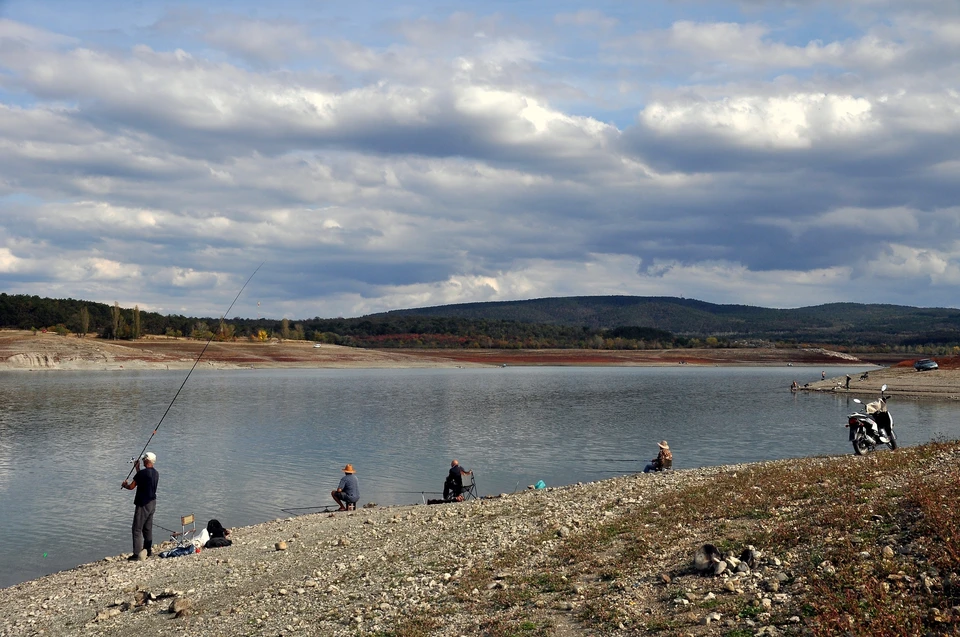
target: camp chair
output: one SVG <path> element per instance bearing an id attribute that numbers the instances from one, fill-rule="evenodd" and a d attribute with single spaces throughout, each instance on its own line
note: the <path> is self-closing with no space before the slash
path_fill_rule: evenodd
<path id="1" fill-rule="evenodd" d="M 475 471 L 468 474 L 461 474 L 462 483 L 463 487 L 461 493 L 465 500 L 470 498 L 479 499 L 475 479 Z"/>
<path id="2" fill-rule="evenodd" d="M 188 533 L 187 526 L 191 527 L 189 533 L 191 536 L 196 534 L 196 529 L 195 514 L 189 514 L 180 518 L 181 522 L 181 531 L 172 533 L 171 539 L 175 541 L 178 546 L 182 546 L 188 541 L 186 540 Z"/>
<path id="3" fill-rule="evenodd" d="M 178 547 L 192 546 L 198 549 L 204 545 L 209 539 L 209 534 L 205 526 L 197 530 L 194 513 L 181 517 L 181 532 L 175 533 L 172 538 L 177 542 Z M 188 525 L 192 528 L 187 529 Z"/>

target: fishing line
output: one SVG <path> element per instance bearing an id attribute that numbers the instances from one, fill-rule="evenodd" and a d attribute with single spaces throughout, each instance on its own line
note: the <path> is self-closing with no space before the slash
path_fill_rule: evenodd
<path id="1" fill-rule="evenodd" d="M 159 421 L 137 458 L 141 458 L 152 440 L 157 433 L 162 423 L 205 352 L 215 336 L 212 332 L 210 337 L 207 341 L 170 403 L 162 415 Z M 231 304 L 223 314 L 220 319 L 220 329 L 222 333 L 225 315 L 229 313 L 241 294 L 249 283 L 265 262 L 262 262 L 250 276 L 243 285 Z M 127 481 L 133 473 L 136 465 L 129 470 Z"/>
<path id="2" fill-rule="evenodd" d="M 174 535 L 180 535 L 181 533 L 180 531 L 176 531 L 171 529 L 169 529 L 158 524 L 154 523 L 153 525 L 157 527 Z"/>

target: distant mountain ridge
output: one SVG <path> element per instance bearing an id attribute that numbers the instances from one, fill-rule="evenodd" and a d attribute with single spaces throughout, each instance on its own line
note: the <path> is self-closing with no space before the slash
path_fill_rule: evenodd
<path id="1" fill-rule="evenodd" d="M 407 316 L 432 317 L 453 317 L 471 320 L 494 320 L 606 329 L 628 326 L 648 327 L 687 337 L 709 337 L 799 341 L 915 344 L 944 343 L 960 343 L 960 310 L 951 308 L 922 308 L 884 304 L 835 303 L 791 309 L 777 309 L 735 304 L 724 305 L 677 297 L 601 296 L 579 296 L 458 304 L 392 311 L 365 316 L 366 320 Z"/>

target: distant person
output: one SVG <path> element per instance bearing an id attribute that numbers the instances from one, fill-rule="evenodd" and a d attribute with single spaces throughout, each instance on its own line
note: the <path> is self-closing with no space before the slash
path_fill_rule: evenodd
<path id="1" fill-rule="evenodd" d="M 448 501 L 450 500 L 463 501 L 463 474 L 472 475 L 472 471 L 463 469 L 459 464 L 458 460 L 455 459 L 451 461 L 451 466 L 444 484 L 443 500 Z"/>
<path id="2" fill-rule="evenodd" d="M 644 469 L 644 473 L 647 473 L 655 471 L 661 471 L 672 468 L 672 454 L 666 439 L 658 443 L 659 451 L 658 456 L 649 463 Z"/>
<path id="3" fill-rule="evenodd" d="M 822 371 L 821 374 L 821 380 L 825 380 L 825 371 Z"/>
<path id="4" fill-rule="evenodd" d="M 121 487 L 130 490 L 136 489 L 136 494 L 134 499 L 135 513 L 132 528 L 133 554 L 127 559 L 131 561 L 142 560 L 152 555 L 152 523 L 156 506 L 156 497 L 159 475 L 154 466 L 157 456 L 151 452 L 146 452 L 142 458 L 144 469 L 140 468 L 141 459 L 136 459 L 134 467 L 136 472 L 131 482 L 123 480 Z"/>
<path id="5" fill-rule="evenodd" d="M 791 388 L 791 391 L 795 392 L 799 390 L 799 386 L 797 381 L 795 380 L 794 380 L 791 385 L 790 390 Z"/>
<path id="6" fill-rule="evenodd" d="M 850 383 L 852 379 L 850 375 L 848 373 L 845 378 L 845 387 L 848 391 L 849 389 Z"/>
<path id="7" fill-rule="evenodd" d="M 355 509 L 360 496 L 358 479 L 355 474 L 355 471 L 351 464 L 347 464 L 343 469 L 344 475 L 341 479 L 336 490 L 332 491 L 331 495 L 339 506 L 338 511 L 345 511 L 349 509 Z"/>

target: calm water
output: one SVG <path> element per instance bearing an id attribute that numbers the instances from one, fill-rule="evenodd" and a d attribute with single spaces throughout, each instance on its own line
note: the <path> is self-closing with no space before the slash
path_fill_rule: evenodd
<path id="1" fill-rule="evenodd" d="M 517 368 L 417 370 L 276 370 L 198 371 L 193 374 L 151 443 L 161 477 L 155 525 L 178 530 L 179 516 L 194 512 L 201 523 L 216 517 L 227 526 L 245 525 L 285 516 L 284 508 L 326 505 L 347 461 L 357 467 L 362 503 L 411 504 L 440 491 L 451 458 L 474 470 L 480 494 L 510 492 L 542 479 L 551 486 L 639 471 L 657 453 L 656 441 L 669 440 L 677 468 L 851 452 L 843 422 L 855 405 L 845 396 L 789 393 L 789 382 L 818 380 L 820 368 Z M 118 487 L 182 382 L 185 372 L 0 373 L 0 587 L 129 550 L 133 494 Z M 912 445 L 937 437 L 960 438 L 960 404 L 898 400 L 893 386 L 891 406 L 901 444 Z M 857 374 L 863 368 L 831 368 L 830 375 Z M 155 526 L 157 542 L 170 535 Z"/>

